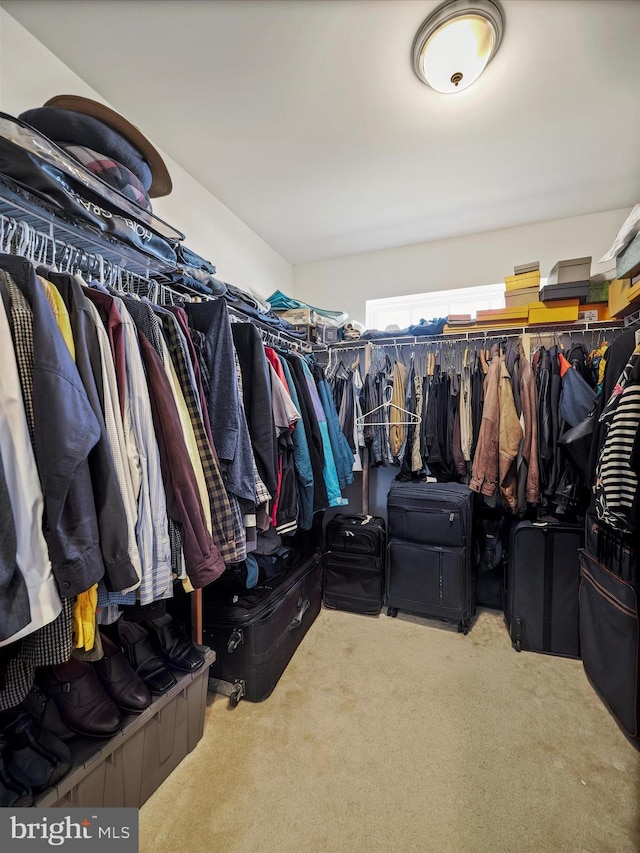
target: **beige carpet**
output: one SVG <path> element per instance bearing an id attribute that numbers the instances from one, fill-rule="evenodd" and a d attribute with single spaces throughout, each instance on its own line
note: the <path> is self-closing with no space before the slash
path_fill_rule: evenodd
<path id="1" fill-rule="evenodd" d="M 141 853 L 355 853 L 362 851 L 428 851 L 464 853 L 541 851 L 611 853 L 640 850 L 640 755 L 625 739 L 585 679 L 581 662 L 512 650 L 501 615 L 482 611 L 467 638 L 438 623 L 401 616 L 371 618 L 323 610 L 269 700 L 260 704 L 242 703 L 230 711 L 226 697 L 210 697 L 203 740 L 140 811 Z"/>

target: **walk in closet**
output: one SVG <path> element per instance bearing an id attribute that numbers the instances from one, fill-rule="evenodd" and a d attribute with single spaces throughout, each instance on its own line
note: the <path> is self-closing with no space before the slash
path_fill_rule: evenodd
<path id="1" fill-rule="evenodd" d="M 48 846 L 75 832 L 130 853 L 309 853 L 639 850 L 640 846 L 640 574 L 640 136 L 637 0 L 262 0 L 92 2 L 0 0 L 0 812 L 0 848 L 18 850 L 23 837 Z"/>

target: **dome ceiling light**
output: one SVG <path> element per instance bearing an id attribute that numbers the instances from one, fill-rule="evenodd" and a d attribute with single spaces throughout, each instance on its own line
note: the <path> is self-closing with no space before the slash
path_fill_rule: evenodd
<path id="1" fill-rule="evenodd" d="M 468 87 L 478 78 L 496 53 L 501 42 L 504 28 L 504 14 L 499 4 L 493 0 L 449 0 L 436 8 L 422 24 L 414 40 L 412 54 L 414 71 L 421 81 L 442 93 L 455 93 Z"/>

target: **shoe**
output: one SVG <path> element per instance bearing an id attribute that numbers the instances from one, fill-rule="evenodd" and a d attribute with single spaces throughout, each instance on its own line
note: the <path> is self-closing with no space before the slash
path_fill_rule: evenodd
<path id="1" fill-rule="evenodd" d="M 0 730 L 11 747 L 12 740 L 11 733 L 13 727 L 22 721 L 28 720 L 30 724 L 24 731 L 24 735 L 32 748 L 52 763 L 63 767 L 62 775 L 66 774 L 71 766 L 71 753 L 68 745 L 53 733 L 43 728 L 37 719 L 23 710 L 20 705 L 16 707 L 0 713 Z"/>
<path id="2" fill-rule="evenodd" d="M 5 808 L 14 808 L 29 807 L 33 805 L 33 798 L 31 789 L 23 784 L 12 776 L 5 762 L 10 760 L 8 753 L 8 745 L 5 739 L 0 736 L 0 807 Z"/>
<path id="3" fill-rule="evenodd" d="M 38 678 L 39 684 L 54 701 L 64 723 L 76 733 L 92 737 L 112 737 L 120 728 L 122 723 L 121 716 L 116 706 L 106 693 L 97 675 L 89 663 L 71 658 L 67 663 L 44 668 Z"/>
<path id="4" fill-rule="evenodd" d="M 105 690 L 122 712 L 133 714 L 139 714 L 149 707 L 152 701 L 151 694 L 144 682 L 132 667 L 119 647 L 102 634 L 102 642 L 104 653 L 104 657 L 92 664 Z"/>
<path id="5" fill-rule="evenodd" d="M 143 681 L 151 693 L 158 695 L 165 693 L 177 683 L 175 678 L 166 666 L 164 660 L 158 654 L 149 634 L 141 624 L 119 620 L 117 624 L 118 628 L 118 638 L 128 660 L 131 665 Z"/>
<path id="6" fill-rule="evenodd" d="M 184 672 L 194 672 L 204 665 L 204 657 L 194 646 L 188 638 L 179 628 L 176 622 L 169 613 L 164 616 L 150 620 L 145 620 L 144 624 L 166 661 L 173 667 Z"/>
<path id="7" fill-rule="evenodd" d="M 63 742 L 75 737 L 75 733 L 64 724 L 54 702 L 39 688 L 35 684 L 29 693 L 17 708 L 22 710 L 34 719 L 40 729 L 50 732 Z"/>
<path id="8" fill-rule="evenodd" d="M 39 793 L 55 785 L 70 769 L 70 761 L 60 762 L 55 755 L 36 742 L 32 729 L 32 719 L 25 715 L 20 715 L 3 727 L 3 736 L 8 748 L 5 754 L 5 761 L 8 772 L 26 788 L 30 788 L 35 793 Z"/>

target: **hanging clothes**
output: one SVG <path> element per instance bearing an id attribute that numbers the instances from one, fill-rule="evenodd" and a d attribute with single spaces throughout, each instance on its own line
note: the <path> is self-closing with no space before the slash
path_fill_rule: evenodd
<path id="1" fill-rule="evenodd" d="M 198 304 L 188 303 L 184 306 L 190 326 L 203 333 L 203 355 L 209 374 L 208 410 L 214 443 L 221 463 L 227 489 L 238 497 L 255 505 L 255 482 L 251 441 L 235 373 L 235 361 L 233 340 L 227 307 L 223 298 Z"/>
<path id="2" fill-rule="evenodd" d="M 313 469 L 305 425 L 301 414 L 300 419 L 294 424 L 292 436 L 293 444 L 293 458 L 296 471 L 298 487 L 298 527 L 303 530 L 310 530 L 312 526 L 314 507 L 314 480 Z M 290 367 L 286 359 L 278 356 L 275 351 L 267 349 L 267 354 L 272 353 L 278 360 L 281 366 L 293 404 L 300 413 L 302 409 Z"/>
<path id="3" fill-rule="evenodd" d="M 299 407 L 307 435 L 307 443 L 310 455 L 313 475 L 314 500 L 313 505 L 314 512 L 328 508 L 329 504 L 329 499 L 323 473 L 324 465 L 324 453 L 322 436 L 306 379 L 299 358 L 291 353 L 284 357 L 290 368 L 293 381 L 295 385 L 299 403 Z"/>

